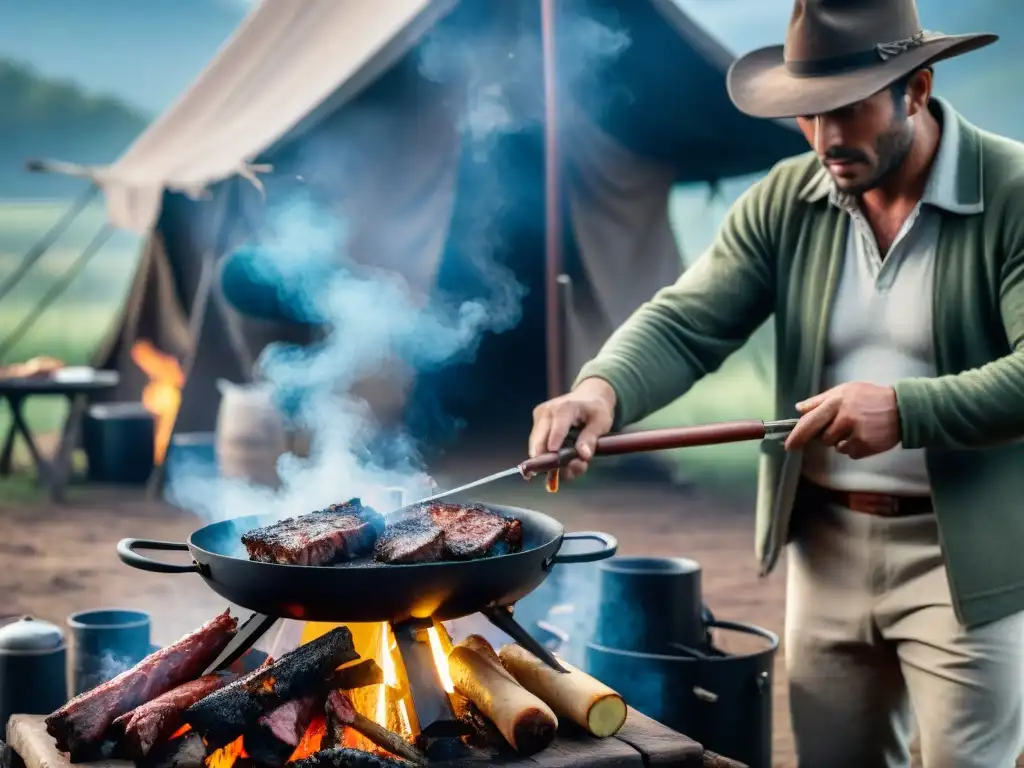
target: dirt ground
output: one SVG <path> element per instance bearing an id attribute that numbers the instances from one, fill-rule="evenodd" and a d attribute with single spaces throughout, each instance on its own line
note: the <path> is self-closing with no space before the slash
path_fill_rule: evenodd
<path id="1" fill-rule="evenodd" d="M 224 602 L 194 576 L 148 574 L 124 567 L 115 556 L 115 543 L 126 536 L 182 541 L 198 524 L 191 515 L 145 499 L 140 492 L 78 488 L 67 505 L 57 506 L 39 501 L 0 505 L 0 616 L 28 613 L 62 625 L 71 612 L 88 608 L 117 606 L 145 609 L 153 615 L 153 642 L 169 643 L 225 608 Z M 603 530 L 618 536 L 621 554 L 689 557 L 702 563 L 705 598 L 718 617 L 753 623 L 781 634 L 784 608 L 784 567 L 767 579 L 759 579 L 752 552 L 752 516 L 750 503 L 722 501 L 696 492 L 651 485 L 619 484 L 580 484 L 550 496 L 537 483 L 498 487 L 484 498 L 541 509 L 562 521 L 567 530 Z M 787 707 L 782 653 L 776 659 L 774 691 L 774 765 L 783 768 L 795 767 Z"/>

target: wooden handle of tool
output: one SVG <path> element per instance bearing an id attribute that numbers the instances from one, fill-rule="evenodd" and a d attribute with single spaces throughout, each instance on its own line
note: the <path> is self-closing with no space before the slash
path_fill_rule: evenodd
<path id="1" fill-rule="evenodd" d="M 766 435 L 765 422 L 758 420 L 741 420 L 686 427 L 677 427 L 606 435 L 597 440 L 595 455 L 604 456 L 619 455 L 661 450 L 703 446 L 764 439 Z M 539 473 L 551 471 L 564 466 L 577 457 L 576 447 L 567 447 L 559 451 L 542 454 L 528 460 L 519 465 L 520 472 L 527 478 Z"/>

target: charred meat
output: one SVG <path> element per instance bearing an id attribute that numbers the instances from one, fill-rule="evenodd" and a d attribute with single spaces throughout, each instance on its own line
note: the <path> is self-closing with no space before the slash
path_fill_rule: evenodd
<path id="1" fill-rule="evenodd" d="M 289 518 L 265 527 L 255 529 L 243 534 L 242 540 L 251 560 L 270 563 L 311 566 L 323 566 L 368 555 L 372 551 L 380 533 L 384 530 L 384 519 L 371 508 L 363 506 L 358 498 L 295 518 Z"/>
<path id="2" fill-rule="evenodd" d="M 54 738 L 58 750 L 71 753 L 74 758 L 102 740 L 114 720 L 159 696 L 199 677 L 230 641 L 237 628 L 237 620 L 226 611 L 199 629 L 145 658 L 135 666 L 112 679 L 76 697 L 45 719 L 47 731 Z"/>
<path id="3" fill-rule="evenodd" d="M 432 520 L 444 533 L 446 556 L 451 559 L 465 560 L 518 551 L 522 543 L 522 531 L 520 522 L 477 505 L 466 506 L 454 504 L 436 503 L 428 505 L 428 512 Z"/>
<path id="4" fill-rule="evenodd" d="M 377 541 L 374 551 L 374 559 L 379 562 L 394 564 L 402 564 L 438 562 L 444 559 L 445 553 L 444 532 L 433 521 L 430 517 L 424 514 L 417 514 L 388 526 L 384 533 Z"/>
<path id="5" fill-rule="evenodd" d="M 447 560 L 470 560 L 519 551 L 522 545 L 522 527 L 520 522 L 480 506 L 442 503 L 429 503 L 409 509 L 400 521 L 388 527 L 377 543 L 374 553 L 376 561 L 390 564 L 432 562 Z"/>
<path id="6" fill-rule="evenodd" d="M 239 675 L 232 673 L 215 673 L 198 678 L 163 694 L 113 721 L 112 727 L 125 757 L 136 760 L 143 758 L 157 745 L 169 739 L 184 723 L 183 715 L 186 709 L 206 696 L 236 680 Z"/>

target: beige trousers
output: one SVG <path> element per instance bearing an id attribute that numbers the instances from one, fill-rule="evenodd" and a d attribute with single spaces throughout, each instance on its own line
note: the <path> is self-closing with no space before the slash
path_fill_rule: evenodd
<path id="1" fill-rule="evenodd" d="M 792 722 L 800 768 L 893 768 L 910 765 L 909 746 L 916 720 L 924 768 L 1011 768 L 1024 744 L 1024 613 L 980 627 L 964 630 L 955 618 L 933 515 L 892 518 L 873 517 L 834 505 L 800 506 L 794 513 L 793 539 L 789 546 L 785 643 Z"/>

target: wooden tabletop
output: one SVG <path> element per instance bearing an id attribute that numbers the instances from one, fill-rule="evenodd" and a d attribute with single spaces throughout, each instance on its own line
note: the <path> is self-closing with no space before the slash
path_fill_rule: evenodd
<path id="1" fill-rule="evenodd" d="M 542 752 L 527 758 L 510 755 L 496 755 L 476 750 L 468 760 L 431 763 L 438 768 L 453 768 L 457 766 L 505 766 L 509 768 L 575 768 L 579 766 L 590 766 L 594 768 L 701 768 L 703 752 L 701 745 L 630 708 L 626 723 L 616 736 L 608 739 L 597 739 L 576 730 L 561 732 L 555 742 Z M 7 742 L 21 757 L 27 768 L 72 768 L 68 757 L 56 749 L 53 739 L 46 733 L 43 715 L 12 715 L 7 726 Z M 135 768 L 131 761 L 110 760 L 81 764 L 90 768 Z"/>

